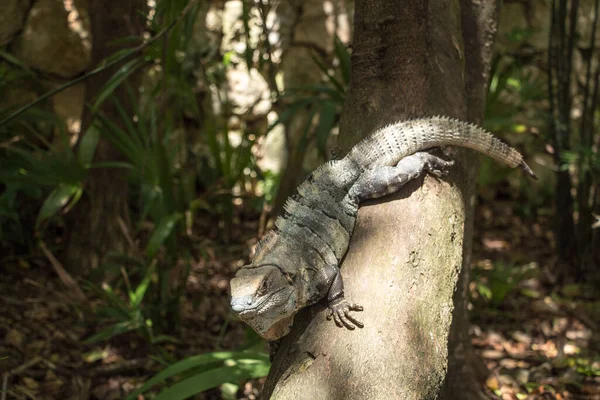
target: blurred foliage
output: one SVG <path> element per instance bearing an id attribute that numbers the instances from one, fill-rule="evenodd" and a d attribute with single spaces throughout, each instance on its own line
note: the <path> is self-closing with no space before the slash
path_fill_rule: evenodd
<path id="1" fill-rule="evenodd" d="M 473 268 L 473 280 L 476 290 L 483 300 L 492 307 L 497 308 L 500 306 L 510 293 L 518 289 L 521 282 L 527 279 L 535 278 L 539 277 L 539 269 L 534 265 L 517 266 L 509 264 L 498 263 L 492 265 L 488 268 Z M 523 294 L 530 297 L 535 296 L 533 292 L 523 289 Z"/>
<path id="2" fill-rule="evenodd" d="M 201 5 L 198 1 L 186 14 L 182 11 L 191 4 L 186 0 L 158 2 L 149 30 L 160 33 L 170 29 L 164 40 L 151 39 L 144 43 L 137 37 L 124 38 L 118 42 L 134 46 L 117 51 L 101 63 L 97 71 L 116 63 L 122 64 L 100 90 L 90 109 L 95 118 L 74 150 L 63 123 L 43 104 L 30 103 L 21 117 L 0 128 L 0 240 L 28 246 L 29 252 L 35 249 L 34 236 L 44 234 L 44 228 L 61 223 L 61 217 L 75 205 L 85 190 L 85 182 L 90 168 L 108 168 L 127 175 L 130 186 L 132 225 L 121 224 L 130 246 L 125 252 L 108 254 L 101 266 L 88 277 L 87 292 L 99 300 L 92 310 L 103 328 L 88 338 L 88 343 L 108 340 L 124 333 L 135 332 L 165 358 L 157 344 L 176 340 L 163 332 L 173 332 L 180 327 L 180 303 L 195 255 L 190 245 L 198 213 L 208 213 L 225 222 L 227 231 L 234 215 L 234 200 L 243 196 L 256 168 L 252 149 L 258 136 L 243 127 L 240 131 L 230 132 L 228 121 L 232 114 L 226 88 L 225 72 L 231 65 L 231 55 L 203 60 L 200 77 L 208 88 L 207 93 L 216 93 L 220 105 L 215 111 L 210 96 L 204 102 L 196 91 L 196 61 L 185 57 Z M 176 376 L 181 380 L 165 390 L 159 398 L 182 398 L 224 384 L 224 393 L 243 380 L 267 375 L 269 366 L 268 357 L 263 352 L 211 353 L 190 358 L 169 367 L 146 384 L 138 393 L 147 392 L 154 384 Z M 9 69 L 0 64 L 0 87 L 12 86 L 20 79 L 33 77 L 33 72 L 8 53 L 2 52 L 1 57 L 12 65 Z M 122 155 L 118 161 L 93 162 L 95 150 L 100 140 L 106 140 Z M 25 195 L 38 210 L 34 225 L 28 222 L 22 199 Z M 127 78 L 140 70 L 147 78 L 141 88 L 127 86 Z M 119 116 L 115 121 L 102 113 L 102 105 L 109 101 Z M 276 179 L 267 178 L 264 190 L 271 197 Z M 126 98 L 114 97 L 115 89 L 126 84 Z M 0 116 L 3 121 L 14 109 L 6 109 Z M 58 140 L 48 140 L 48 132 L 53 132 Z"/>
<path id="3" fill-rule="evenodd" d="M 328 159 L 330 155 L 327 152 L 327 142 L 333 129 L 338 126 L 346 90 L 349 84 L 351 63 L 349 51 L 336 35 L 334 46 L 335 56 L 330 64 L 320 56 L 315 53 L 311 55 L 312 59 L 318 67 L 325 78 L 323 82 L 288 88 L 281 94 L 280 99 L 287 105 L 280 114 L 278 119 L 270 126 L 269 131 L 278 124 L 287 124 L 298 112 L 307 112 L 308 115 L 300 144 L 301 149 L 306 149 L 309 141 L 314 138 L 318 149 L 324 159 Z M 314 121 L 318 121 L 313 131 Z"/>

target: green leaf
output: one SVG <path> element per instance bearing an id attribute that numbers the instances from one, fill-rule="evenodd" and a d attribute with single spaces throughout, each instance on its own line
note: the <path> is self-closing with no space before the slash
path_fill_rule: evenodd
<path id="1" fill-rule="evenodd" d="M 42 205 L 36 221 L 36 228 L 37 230 L 42 222 L 50 218 L 60 211 L 61 209 L 67 205 L 72 198 L 79 198 L 82 188 L 78 185 L 66 185 L 61 185 L 51 192 Z"/>
<path id="2" fill-rule="evenodd" d="M 104 284 L 102 288 L 92 283 L 87 283 L 86 286 L 88 289 L 94 292 L 108 303 L 108 307 L 112 308 L 119 316 L 117 319 L 124 321 L 128 321 L 130 318 L 130 309 L 128 305 L 116 294 L 108 284 Z"/>
<path id="3" fill-rule="evenodd" d="M 328 66 L 323 63 L 314 52 L 309 54 L 313 60 L 325 75 L 328 79 L 339 92 L 340 93 L 345 93 L 345 87 L 335 76 L 330 73 Z"/>
<path id="4" fill-rule="evenodd" d="M 101 134 L 107 138 L 116 149 L 122 153 L 128 160 L 138 168 L 140 168 L 142 164 L 144 149 L 142 146 L 137 145 L 135 140 L 133 140 L 129 134 L 108 118 L 99 113 L 98 118 L 101 123 Z"/>
<path id="5" fill-rule="evenodd" d="M 314 99 L 309 98 L 307 99 L 301 99 L 293 103 L 288 107 L 283 110 L 279 115 L 279 118 L 268 127 L 267 132 L 270 132 L 276 125 L 280 124 L 284 124 L 288 122 L 297 112 L 299 112 L 306 107 L 314 103 Z"/>
<path id="6" fill-rule="evenodd" d="M 173 178 L 171 172 L 171 164 L 169 161 L 167 150 L 163 142 L 157 139 L 154 145 L 154 155 L 155 157 L 154 162 L 158 169 L 158 176 L 160 187 L 162 191 L 163 200 L 166 212 L 171 213 L 176 210 L 174 193 L 173 192 Z"/>
<path id="7" fill-rule="evenodd" d="M 489 287 L 483 284 L 479 283 L 477 285 L 477 290 L 481 296 L 487 300 L 490 300 L 492 297 L 492 292 Z"/>
<path id="8" fill-rule="evenodd" d="M 342 75 L 343 82 L 348 85 L 350 81 L 351 65 L 351 60 L 350 55 L 347 48 L 341 41 L 337 35 L 335 37 L 335 53 L 338 58 L 340 62 L 340 68 Z"/>
<path id="9" fill-rule="evenodd" d="M 117 60 L 122 60 L 128 57 L 132 54 L 136 52 L 136 48 L 125 48 L 119 50 L 105 58 L 98 63 L 98 67 L 103 67 L 103 66 L 111 63 Z M 138 43 L 139 41 L 139 36 L 137 39 Z"/>
<path id="10" fill-rule="evenodd" d="M 118 335 L 135 330 L 140 327 L 132 321 L 125 321 L 113 325 L 84 340 L 84 343 L 94 343 L 100 341 L 106 340 Z"/>
<path id="11" fill-rule="evenodd" d="M 175 343 L 177 344 L 181 342 L 176 338 L 168 335 L 159 335 L 155 337 L 154 337 L 152 341 L 152 344 L 157 345 L 155 344 L 166 343 Z"/>
<path id="12" fill-rule="evenodd" d="M 30 75 L 35 77 L 35 73 L 26 65 L 18 58 L 7 52 L 3 50 L 0 50 L 0 57 L 13 64 L 17 66 L 28 73 Z"/>
<path id="13" fill-rule="evenodd" d="M 105 162 L 93 163 L 95 164 L 89 166 L 90 169 L 105 168 L 111 168 L 128 169 L 130 170 L 136 168 L 132 164 L 125 162 L 119 162 L 116 161 L 112 162 Z"/>
<path id="14" fill-rule="evenodd" d="M 154 400 L 182 400 L 201 392 L 221 385 L 228 382 L 239 382 L 247 379 L 263 377 L 268 374 L 269 366 L 263 363 L 257 363 L 253 365 L 242 365 L 242 364 L 217 368 L 195 375 L 183 380 L 163 391 Z"/>
<path id="15" fill-rule="evenodd" d="M 134 309 L 138 309 L 142 301 L 151 282 L 151 279 L 155 269 L 151 266 L 149 266 L 143 279 L 141 283 L 136 288 L 135 292 L 129 293 L 131 307 Z"/>
<path id="16" fill-rule="evenodd" d="M 79 144 L 78 155 L 78 161 L 82 164 L 87 166 L 92 162 L 100 136 L 100 132 L 96 123 L 92 123 L 83 135 Z"/>
<path id="17" fill-rule="evenodd" d="M 165 241 L 170 235 L 175 227 L 177 222 L 183 217 L 180 213 L 174 213 L 174 214 L 167 216 L 163 218 L 155 229 L 146 247 L 146 254 L 149 260 L 153 259 L 156 254 Z"/>
<path id="18" fill-rule="evenodd" d="M 326 145 L 331 131 L 334 127 L 337 119 L 338 113 L 336 105 L 333 102 L 327 101 L 322 102 L 319 114 L 319 121 L 315 133 L 317 143 L 317 147 L 324 155 L 326 152 Z"/>
<path id="19" fill-rule="evenodd" d="M 201 367 L 213 367 L 216 365 L 221 365 L 228 360 L 247 360 L 263 366 L 264 370 L 258 372 L 265 372 L 263 376 L 268 373 L 269 363 L 267 354 L 263 352 L 241 351 L 235 352 L 214 352 L 190 357 L 175 363 L 167 367 L 149 380 L 145 382 L 143 386 L 130 394 L 126 399 L 133 400 L 139 395 L 147 391 L 153 386 L 170 378 L 188 371 Z M 215 383 L 215 387 L 221 383 Z"/>
<path id="20" fill-rule="evenodd" d="M 145 64 L 145 60 L 142 58 L 136 58 L 131 60 L 122 66 L 107 82 L 101 90 L 92 108 L 92 113 L 95 114 L 103 103 L 125 79 L 126 79 L 140 67 Z"/>

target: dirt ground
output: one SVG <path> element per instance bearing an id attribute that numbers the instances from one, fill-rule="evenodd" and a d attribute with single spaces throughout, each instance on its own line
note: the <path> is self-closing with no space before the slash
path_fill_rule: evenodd
<path id="1" fill-rule="evenodd" d="M 553 259 L 549 216 L 517 216 L 511 202 L 494 201 L 492 206 L 485 204 L 478 205 L 472 274 L 471 332 L 473 346 L 488 370 L 482 387 L 491 398 L 514 399 L 600 399 L 600 338 L 597 327 L 600 322 L 600 293 L 584 284 L 558 288 L 553 286 Z M 4 392 L 0 399 L 120 399 L 162 368 L 152 355 L 158 350 L 133 333 L 124 334 L 102 342 L 88 344 L 83 341 L 103 328 L 102 322 L 93 318 L 89 310 L 100 301 L 91 297 L 84 303 L 74 303 L 42 252 L 25 256 L 0 255 L 0 339 L 0 375 Z M 221 349 L 235 349 L 247 340 L 249 330 L 229 312 L 228 281 L 236 269 L 246 261 L 258 230 L 258 217 L 233 225 L 230 245 L 219 244 L 218 234 L 209 221 L 195 246 L 202 249 L 202 255 L 193 266 L 182 308 L 182 327 L 176 335 L 178 342 L 161 344 L 159 349 L 175 359 Z M 241 385 L 237 398 L 256 399 L 261 380 Z M 215 389 L 200 396 L 207 399 L 221 398 L 219 389 Z"/>

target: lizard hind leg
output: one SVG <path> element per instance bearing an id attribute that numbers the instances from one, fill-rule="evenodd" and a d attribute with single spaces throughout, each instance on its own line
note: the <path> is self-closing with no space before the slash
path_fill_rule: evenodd
<path id="1" fill-rule="evenodd" d="M 394 193 L 407 183 L 416 178 L 425 172 L 429 172 L 438 177 L 445 175 L 453 164 L 453 161 L 446 161 L 441 158 L 426 152 L 419 152 L 399 160 L 396 166 L 383 166 L 365 171 L 352 187 L 349 192 L 349 196 L 356 201 L 360 202 L 369 199 L 376 199 Z"/>

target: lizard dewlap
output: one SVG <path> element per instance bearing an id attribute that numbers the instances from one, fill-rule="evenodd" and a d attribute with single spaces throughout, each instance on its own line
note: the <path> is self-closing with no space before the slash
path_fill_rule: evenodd
<path id="1" fill-rule="evenodd" d="M 471 124 L 446 117 L 432 117 L 395 123 L 378 130 L 354 146 L 344 158 L 326 163 L 313 171 L 286 203 L 283 214 L 275 222 L 275 229 L 267 234 L 259 244 L 251 264 L 242 267 L 231 281 L 231 306 L 234 312 L 264 338 L 274 340 L 289 334 L 296 312 L 327 297 L 329 308 L 328 320 L 332 318 L 338 326 L 352 329 L 363 326 L 350 312 L 362 310 L 362 306 L 346 301 L 339 265 L 348 248 L 356 220 L 359 204 L 364 200 L 378 198 L 395 192 L 408 182 L 426 172 L 439 176 L 443 176 L 454 163 L 420 151 L 443 145 L 453 145 L 474 149 L 510 167 L 520 167 L 531 176 L 535 176 L 520 153 L 481 128 Z"/>

